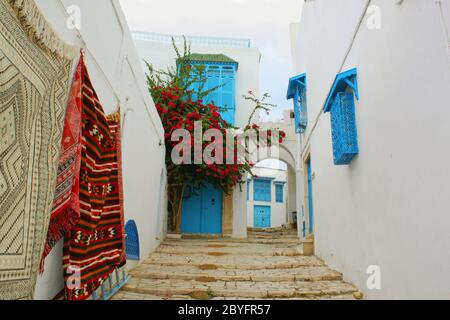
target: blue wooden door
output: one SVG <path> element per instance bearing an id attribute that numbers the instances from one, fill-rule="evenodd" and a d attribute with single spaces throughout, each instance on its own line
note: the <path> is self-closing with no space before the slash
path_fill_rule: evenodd
<path id="1" fill-rule="evenodd" d="M 307 169 L 308 189 L 308 202 L 309 222 L 309 234 L 312 234 L 314 229 L 313 226 L 314 221 L 313 218 L 313 203 L 312 184 L 312 175 L 311 164 L 311 160 L 309 159 L 307 163 Z"/>
<path id="2" fill-rule="evenodd" d="M 222 192 L 213 186 L 209 186 L 202 190 L 203 196 L 202 214 L 201 233 L 210 234 L 222 234 Z"/>
<path id="3" fill-rule="evenodd" d="M 222 234 L 222 192 L 211 185 L 207 185 L 206 187 L 198 190 L 194 190 L 190 187 L 187 186 L 183 200 L 182 210 L 181 233 L 199 234 Z"/>
<path id="4" fill-rule="evenodd" d="M 269 206 L 255 206 L 254 209 L 254 227 L 257 228 L 270 228 L 271 226 L 271 207 Z"/>

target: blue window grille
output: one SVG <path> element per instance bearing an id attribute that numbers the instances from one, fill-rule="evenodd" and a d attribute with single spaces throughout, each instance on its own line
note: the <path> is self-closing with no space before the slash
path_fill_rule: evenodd
<path id="1" fill-rule="evenodd" d="M 276 183 L 275 185 L 276 191 L 276 202 L 279 203 L 283 203 L 284 201 L 284 184 L 280 183 Z"/>
<path id="2" fill-rule="evenodd" d="M 254 191 L 254 201 L 271 202 L 272 197 L 271 196 L 271 180 L 269 179 L 256 179 L 253 181 Z"/>
<path id="3" fill-rule="evenodd" d="M 357 82 L 357 70 L 353 69 L 337 75 L 331 91 L 324 106 L 324 112 L 331 112 L 331 118 L 332 138 L 334 165 L 346 165 L 350 163 L 359 152 L 354 101 L 354 97 L 359 98 Z"/>
<path id="4" fill-rule="evenodd" d="M 126 238 L 126 256 L 128 260 L 140 260 L 140 254 L 139 237 L 137 228 L 136 224 L 134 220 L 129 220 L 126 224 L 125 228 Z"/>
<path id="5" fill-rule="evenodd" d="M 289 80 L 289 83 L 287 95 L 287 99 L 289 100 L 293 99 L 294 106 L 294 110 L 295 122 L 296 133 L 304 133 L 307 127 L 308 123 L 307 105 L 306 90 L 307 89 L 306 74 L 303 74 L 298 76 L 294 77 Z"/>

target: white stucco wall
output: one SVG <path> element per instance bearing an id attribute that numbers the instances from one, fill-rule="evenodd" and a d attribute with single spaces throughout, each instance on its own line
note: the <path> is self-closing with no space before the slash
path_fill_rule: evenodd
<path id="1" fill-rule="evenodd" d="M 287 201 L 289 193 L 289 186 L 287 176 L 287 171 L 268 168 L 254 168 L 253 173 L 257 176 L 263 178 L 270 178 L 274 180 L 271 183 L 271 202 L 254 201 L 254 184 L 253 179 L 250 184 L 249 199 L 247 202 L 247 227 L 254 227 L 254 206 L 271 206 L 271 227 L 273 228 L 280 227 L 287 224 L 288 220 L 288 208 Z M 283 191 L 283 203 L 276 203 L 276 188 L 274 182 L 283 182 L 285 183 Z"/>
<path id="2" fill-rule="evenodd" d="M 370 1 L 318 0 L 305 3 L 297 41 L 292 44 L 299 50 L 294 65 L 298 66 L 295 74 L 306 72 L 308 76 L 308 102 L 309 126 L 303 138 L 304 149 L 311 147 L 312 169 L 315 175 L 313 189 L 316 253 L 334 268 L 344 273 L 345 278 L 356 284 L 368 299 L 393 298 L 448 298 L 450 294 L 450 229 L 450 183 L 450 150 L 447 146 L 450 135 L 450 128 L 448 124 L 450 93 L 450 59 L 448 38 L 450 17 L 449 1 L 408 0 L 397 6 L 394 1 L 376 0 Z M 330 117 L 321 111 L 336 74 L 357 66 L 360 100 L 355 103 L 360 153 L 349 166 L 333 166 Z M 381 29 L 369 29 L 363 16 L 368 3 L 380 9 Z M 366 284 L 368 266 L 379 265 L 381 272 L 381 290 L 369 290 Z M 444 10 L 440 11 L 439 2 Z"/>
<path id="3" fill-rule="evenodd" d="M 239 62 L 239 68 L 236 75 L 236 125 L 241 127 L 246 125 L 254 106 L 251 102 L 245 100 L 242 96 L 252 90 L 257 96 L 259 93 L 259 86 L 260 64 L 261 54 L 257 48 L 249 48 L 210 46 L 202 46 L 194 43 L 191 48 L 191 53 L 200 53 L 223 54 Z M 156 69 L 165 70 L 169 67 L 175 67 L 176 55 L 172 44 L 153 42 L 141 40 L 135 40 L 137 49 L 142 61 L 146 61 L 153 65 Z M 176 44 L 182 53 L 183 44 Z M 257 123 L 259 120 L 258 114 L 253 121 Z M 147 72 L 147 69 L 143 62 L 145 72 Z"/>
<path id="4" fill-rule="evenodd" d="M 82 39 L 86 44 L 86 61 L 91 79 L 106 113 L 112 113 L 119 104 L 125 116 L 123 124 L 123 164 L 125 203 L 125 220 L 134 219 L 137 223 L 140 239 L 141 258 L 145 258 L 159 243 L 165 231 L 165 180 L 164 145 L 160 146 L 163 136 L 163 129 L 151 98 L 146 88 L 146 80 L 126 22 L 118 1 L 114 0 L 91 1 L 87 0 L 36 0 L 46 18 L 65 41 L 82 46 Z M 51 299 L 63 288 L 62 269 L 62 243 L 60 243 L 46 259 L 45 273 L 39 278 L 35 295 L 35 299 Z M 81 10 L 81 39 L 77 37 L 76 32 L 66 27 L 66 16 L 64 6 L 77 5 Z"/>

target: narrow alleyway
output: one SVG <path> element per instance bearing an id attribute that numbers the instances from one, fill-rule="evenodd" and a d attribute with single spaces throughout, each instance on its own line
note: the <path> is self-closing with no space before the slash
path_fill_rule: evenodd
<path id="1" fill-rule="evenodd" d="M 341 274 L 328 268 L 318 257 L 302 255 L 300 243 L 294 231 L 259 232 L 249 231 L 249 240 L 167 240 L 143 263 L 130 272 L 131 277 L 128 283 L 113 299 L 117 300 L 170 299 L 277 299 L 353 299 L 353 293 L 358 290 L 352 285 L 344 282 Z"/>

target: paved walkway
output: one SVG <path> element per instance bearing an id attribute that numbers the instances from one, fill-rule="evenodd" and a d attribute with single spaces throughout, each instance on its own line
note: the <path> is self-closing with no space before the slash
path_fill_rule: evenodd
<path id="1" fill-rule="evenodd" d="M 353 299 L 353 294 L 358 291 L 354 286 L 343 281 L 341 274 L 328 268 L 321 259 L 311 256 L 302 256 L 300 243 L 294 231 L 264 232 L 249 231 L 249 240 L 184 240 L 167 240 L 145 261 L 130 272 L 130 279 L 127 285 L 112 298 L 116 300 L 130 300 L 193 299 L 315 299 Z"/>

